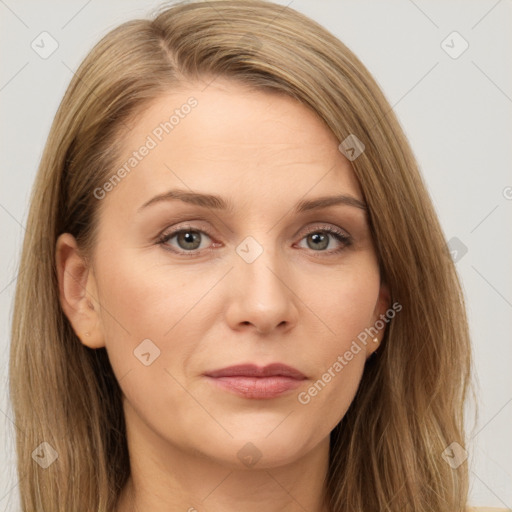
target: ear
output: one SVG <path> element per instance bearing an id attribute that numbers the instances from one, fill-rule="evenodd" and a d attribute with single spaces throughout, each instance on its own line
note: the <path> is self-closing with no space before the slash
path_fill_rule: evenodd
<path id="1" fill-rule="evenodd" d="M 106 346 L 100 320 L 96 283 L 92 271 L 81 256 L 75 239 L 70 233 L 64 233 L 58 237 L 56 245 L 56 264 L 61 307 L 69 320 L 75 332 L 83 344 L 94 349 Z"/>
<path id="2" fill-rule="evenodd" d="M 372 318 L 372 327 L 369 329 L 372 334 L 372 342 L 367 345 L 367 358 L 377 350 L 381 343 L 388 324 L 390 319 L 387 317 L 386 312 L 390 307 L 391 303 L 391 297 L 388 285 L 385 282 L 381 281 L 379 293 Z"/>

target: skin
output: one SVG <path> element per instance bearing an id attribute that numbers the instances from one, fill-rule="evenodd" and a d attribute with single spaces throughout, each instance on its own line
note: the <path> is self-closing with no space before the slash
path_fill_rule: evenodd
<path id="1" fill-rule="evenodd" d="M 125 139 L 120 166 L 172 112 L 194 95 L 199 104 L 104 198 L 93 262 L 87 267 L 71 234 L 60 235 L 57 245 L 57 261 L 62 307 L 83 344 L 93 348 L 105 347 L 122 390 L 132 475 L 121 497 L 118 512 L 141 511 L 326 511 L 323 482 L 327 472 L 329 435 L 349 407 L 359 385 L 366 360 L 377 347 L 384 333 L 363 347 L 309 403 L 303 404 L 296 398 L 324 374 L 365 328 L 370 328 L 389 306 L 389 291 L 380 281 L 378 265 L 365 210 L 343 204 L 297 214 L 293 209 L 298 200 L 345 194 L 364 201 L 350 163 L 338 149 L 339 141 L 314 112 L 290 97 L 251 89 L 237 83 L 218 78 L 208 86 L 200 82 L 156 99 L 139 117 Z M 271 399 L 249 399 L 217 388 L 202 375 L 206 371 L 243 363 L 263 365 L 278 361 L 297 368 L 307 377 L 298 388 Z M 148 200 L 173 188 L 220 195 L 234 204 L 232 213 L 175 201 L 161 201 L 136 212 Z M 157 236 L 189 225 L 196 233 L 195 257 L 187 257 L 187 240 L 175 237 L 160 245 Z M 160 350 L 160 355 L 146 367 L 133 352 L 147 338 Z M 264 251 L 250 264 L 235 249 L 250 235 Z M 353 242 L 347 246 L 321 229 L 326 227 L 340 228 Z M 241 451 L 258 459 L 254 465 L 244 464 L 237 454 Z M 325 242 L 314 244 L 311 233 L 327 236 Z"/>

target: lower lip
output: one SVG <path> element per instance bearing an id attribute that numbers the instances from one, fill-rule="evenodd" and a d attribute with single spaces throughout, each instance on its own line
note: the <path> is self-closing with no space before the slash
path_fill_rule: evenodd
<path id="1" fill-rule="evenodd" d="M 247 398 L 254 399 L 267 399 L 274 398 L 283 394 L 300 386 L 303 381 L 284 376 L 255 377 L 235 376 L 230 377 L 215 377 L 217 378 L 207 377 L 218 386 L 226 390 Z"/>

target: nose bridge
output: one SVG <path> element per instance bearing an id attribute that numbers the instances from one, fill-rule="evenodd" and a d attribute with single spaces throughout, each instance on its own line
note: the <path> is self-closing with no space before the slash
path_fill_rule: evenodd
<path id="1" fill-rule="evenodd" d="M 285 283 L 289 280 L 286 271 L 286 263 L 282 259 L 279 248 L 274 247 L 271 235 L 263 234 L 250 235 L 243 239 L 235 249 L 237 254 L 233 278 L 236 282 L 234 289 L 236 294 L 232 298 L 234 302 L 233 306 L 236 311 L 236 323 L 245 323 L 250 322 L 260 330 L 268 330 L 284 322 L 293 323 L 295 319 L 294 311 L 293 294 Z"/>
<path id="2" fill-rule="evenodd" d="M 281 253 L 280 247 L 276 247 L 273 237 L 267 233 L 260 233 L 253 235 L 247 235 L 238 245 L 235 249 L 240 261 L 237 261 L 237 266 L 240 267 L 241 271 L 255 278 L 273 281 L 277 279 L 276 274 L 283 272 L 287 268 Z"/>

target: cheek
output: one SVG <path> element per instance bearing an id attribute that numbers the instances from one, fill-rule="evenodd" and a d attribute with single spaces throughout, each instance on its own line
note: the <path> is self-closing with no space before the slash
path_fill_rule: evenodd
<path id="1" fill-rule="evenodd" d="M 322 280 L 323 287 L 317 287 L 315 294 L 310 294 L 310 298 L 314 303 L 309 302 L 316 312 L 329 341 L 324 345 L 329 352 L 344 350 L 346 346 L 366 328 L 370 327 L 375 320 L 376 308 L 378 303 L 380 288 L 380 277 L 377 269 L 372 260 L 351 268 L 344 268 L 333 273 Z"/>
<path id="2" fill-rule="evenodd" d="M 182 371 L 198 347 L 204 334 L 201 330 L 205 321 L 197 322 L 196 306 L 199 300 L 214 283 L 214 276 L 194 276 L 190 272 L 156 266 L 135 265 L 137 258 L 133 256 L 117 260 L 114 265 L 104 264 L 98 273 L 98 280 L 102 306 L 101 317 L 104 330 L 106 347 L 112 368 L 132 412 L 137 410 L 137 417 L 158 421 L 166 418 L 164 430 L 172 431 L 172 410 L 187 410 L 194 405 L 184 387 L 185 381 Z M 201 416 L 199 409 L 192 417 Z"/>
<path id="3" fill-rule="evenodd" d="M 214 285 L 219 278 L 211 273 L 199 272 L 184 265 L 176 267 L 148 263 L 145 258 L 127 250 L 125 255 L 120 256 L 113 261 L 107 257 L 101 264 L 98 270 L 98 285 L 101 297 L 103 323 L 113 334 L 120 331 L 134 338 L 154 336 L 161 339 L 200 301 L 202 296 Z"/>
<path id="4" fill-rule="evenodd" d="M 340 272 L 324 286 L 325 293 L 320 293 L 310 296 L 311 309 L 316 308 L 321 326 L 314 338 L 316 342 L 313 349 L 309 348 L 308 353 L 312 368 L 317 370 L 309 386 L 298 394 L 297 401 L 306 413 L 306 421 L 313 423 L 321 419 L 321 425 L 316 425 L 327 434 L 341 420 L 352 401 L 358 389 L 366 360 L 366 350 L 372 346 L 372 337 L 364 330 L 373 326 L 375 319 L 375 308 L 378 300 L 380 287 L 380 277 L 374 266 L 368 265 L 352 272 Z"/>
<path id="5" fill-rule="evenodd" d="M 201 340 L 200 325 L 190 321 L 196 316 L 195 308 L 203 295 L 214 283 L 214 276 L 204 277 L 193 275 L 185 270 L 168 269 L 167 272 L 156 266 L 145 266 L 141 263 L 137 266 L 136 262 L 144 260 L 128 253 L 124 258 L 118 257 L 115 262 L 105 258 L 97 270 L 98 291 L 101 308 L 101 319 L 107 351 L 116 376 L 120 378 L 132 369 L 139 368 L 142 362 L 137 358 L 138 352 L 150 353 L 149 359 L 163 368 L 168 366 L 172 360 L 185 360 L 193 349 L 192 339 Z"/>

